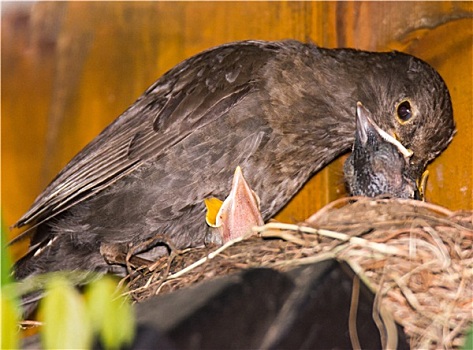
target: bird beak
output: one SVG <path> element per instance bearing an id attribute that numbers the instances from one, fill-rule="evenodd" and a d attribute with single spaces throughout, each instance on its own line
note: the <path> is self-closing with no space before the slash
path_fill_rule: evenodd
<path id="1" fill-rule="evenodd" d="M 242 169 L 238 166 L 235 171 L 232 183 L 232 187 L 229 195 L 223 203 L 219 200 L 215 198 L 205 199 L 207 209 L 206 222 L 211 227 L 212 235 L 218 235 L 214 237 L 209 241 L 225 243 L 235 238 L 248 236 L 252 234 L 252 227 L 264 224 L 264 222 L 259 207 L 260 202 L 258 196 L 253 192 L 243 176 Z"/>
<path id="2" fill-rule="evenodd" d="M 427 170 L 426 169 L 418 180 L 417 178 L 416 184 L 418 189 L 416 192 L 415 199 L 425 201 L 425 195 L 427 180 L 429 175 L 429 171 Z"/>
<path id="3" fill-rule="evenodd" d="M 377 134 L 386 141 L 396 146 L 399 151 L 403 155 L 406 160 L 412 156 L 413 152 L 405 148 L 395 137 L 390 135 L 379 127 L 372 119 L 370 111 L 365 108 L 361 102 L 357 102 L 356 125 L 356 133 L 364 146 L 368 140 L 368 134 L 371 133 Z"/>

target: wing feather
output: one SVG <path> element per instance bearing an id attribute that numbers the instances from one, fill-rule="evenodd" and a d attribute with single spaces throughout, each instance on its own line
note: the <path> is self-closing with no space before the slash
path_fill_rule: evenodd
<path id="1" fill-rule="evenodd" d="M 258 88 L 258 72 L 277 51 L 283 47 L 278 43 L 247 41 L 234 44 L 227 44 L 201 53 L 181 63 L 164 75 L 155 83 L 130 107 L 77 155 L 70 162 L 38 197 L 30 208 L 13 227 L 19 227 L 29 224 L 37 225 L 106 188 L 119 179 L 134 171 L 146 162 L 158 159 L 194 131 L 205 126 L 226 114 L 243 98 Z"/>

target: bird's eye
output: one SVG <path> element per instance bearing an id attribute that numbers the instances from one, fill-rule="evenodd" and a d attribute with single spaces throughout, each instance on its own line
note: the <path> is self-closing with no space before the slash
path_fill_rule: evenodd
<path id="1" fill-rule="evenodd" d="M 401 122 L 407 122 L 412 116 L 412 109 L 410 104 L 409 101 L 404 101 L 400 103 L 397 108 L 397 115 Z"/>

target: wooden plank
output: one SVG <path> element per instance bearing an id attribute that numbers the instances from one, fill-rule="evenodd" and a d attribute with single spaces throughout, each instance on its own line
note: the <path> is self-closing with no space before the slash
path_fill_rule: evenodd
<path id="1" fill-rule="evenodd" d="M 442 2 L 342 2 L 337 5 L 338 45 L 354 47 L 367 50 L 380 50 L 384 51 L 397 50 L 412 54 L 426 61 L 439 71 L 450 90 L 458 132 L 449 148 L 428 167 L 430 174 L 427 189 L 427 200 L 455 210 L 473 208 L 473 90 L 473 76 L 472 72 L 473 64 L 473 2 Z"/>
<path id="2" fill-rule="evenodd" d="M 200 51 L 225 42 L 247 39 L 286 39 L 311 40 L 322 46 L 332 47 L 345 46 L 373 50 L 398 49 L 415 54 L 429 62 L 441 72 L 450 87 L 459 131 L 448 151 L 430 166 L 432 174 L 427 193 L 430 200 L 453 209 L 472 209 L 472 136 L 472 50 L 472 2 L 160 2 L 38 2 L 33 6 L 29 3 L 2 5 L 2 216 L 7 225 L 13 224 L 56 173 L 88 142 L 125 109 L 158 77 L 180 61 Z M 343 194 L 341 166 L 344 160 L 338 160 L 314 177 L 277 218 L 291 222 L 304 219 L 325 204 Z"/>

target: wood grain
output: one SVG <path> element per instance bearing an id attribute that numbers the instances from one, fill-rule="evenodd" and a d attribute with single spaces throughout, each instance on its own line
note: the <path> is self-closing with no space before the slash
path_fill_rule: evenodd
<path id="1" fill-rule="evenodd" d="M 7 226 L 13 224 L 54 176 L 78 151 L 133 102 L 158 77 L 180 61 L 204 49 L 227 42 L 246 39 L 261 39 L 272 40 L 290 38 L 313 42 L 326 47 L 352 47 L 370 50 L 400 50 L 414 54 L 430 63 L 440 71 L 451 90 L 457 124 L 458 133 L 450 148 L 430 166 L 431 174 L 427 195 L 428 199 L 452 209 L 472 209 L 473 196 L 472 171 L 473 164 L 472 59 L 472 2 L 152 2 L 39 2 L 2 5 L 2 217 Z M 302 220 L 330 201 L 344 195 L 340 158 L 314 177 L 279 215 L 278 219 L 291 222 Z"/>

